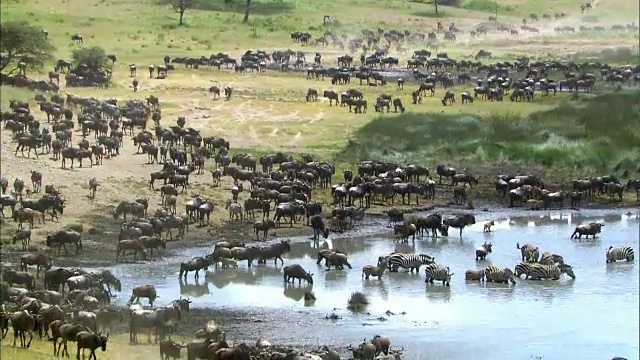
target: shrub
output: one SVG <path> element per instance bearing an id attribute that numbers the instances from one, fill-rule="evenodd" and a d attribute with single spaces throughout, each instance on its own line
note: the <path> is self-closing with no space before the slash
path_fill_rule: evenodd
<path id="1" fill-rule="evenodd" d="M 98 46 L 91 47 L 81 48 L 73 50 L 72 55 L 73 62 L 76 66 L 81 64 L 85 64 L 89 69 L 94 71 L 107 68 L 109 67 L 109 60 L 106 53 L 104 49 Z"/>
<path id="2" fill-rule="evenodd" d="M 369 303 L 369 301 L 365 294 L 360 292 L 355 292 L 353 293 L 352 293 L 348 301 L 348 306 L 346 307 L 350 310 L 355 311 L 360 311 L 364 309 Z"/>

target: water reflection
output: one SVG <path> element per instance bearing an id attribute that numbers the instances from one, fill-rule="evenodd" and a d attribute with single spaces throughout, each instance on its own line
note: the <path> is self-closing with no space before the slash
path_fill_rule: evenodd
<path id="1" fill-rule="evenodd" d="M 389 288 L 387 283 L 383 280 L 376 280 L 371 279 L 367 280 L 363 280 L 363 292 L 370 296 L 379 296 L 382 300 L 387 301 L 389 300 Z"/>
<path id="2" fill-rule="evenodd" d="M 284 283 L 284 293 L 283 291 L 284 296 L 297 302 L 303 299 L 305 292 L 312 292 L 313 288 L 313 285 L 305 284 L 300 284 L 296 283 Z"/>
<path id="3" fill-rule="evenodd" d="M 445 303 L 450 301 L 452 292 L 450 286 L 443 286 L 441 282 L 437 283 L 434 280 L 434 284 L 425 285 L 426 287 L 425 293 L 427 298 L 431 301 L 440 301 Z"/>
<path id="4" fill-rule="evenodd" d="M 486 282 L 481 284 L 485 291 L 483 291 L 488 298 L 498 300 L 510 300 L 514 295 L 516 290 L 516 286 L 520 285 L 505 284 L 488 282 Z M 520 280 L 519 282 L 516 278 L 517 284 L 521 284 L 524 280 Z"/>
<path id="5" fill-rule="evenodd" d="M 283 283 L 281 267 L 271 264 L 249 268 L 242 262 L 239 269 L 210 269 L 198 284 L 192 281 L 176 284 L 174 278 L 180 261 L 205 253 L 211 249 L 190 249 L 174 258 L 167 258 L 157 262 L 160 266 L 121 264 L 111 270 L 123 279 L 123 294 L 130 294 L 134 285 L 155 284 L 162 299 L 174 299 L 183 294 L 194 299 L 194 306 L 212 306 L 239 307 L 264 313 L 287 311 L 314 306 L 300 313 L 311 318 L 323 317 L 335 308 L 344 309 L 351 292 L 362 291 L 370 300 L 371 325 L 376 327 L 375 332 L 396 333 L 394 343 L 407 348 L 406 358 L 489 359 L 526 359 L 535 354 L 550 358 L 605 358 L 613 348 L 629 355 L 638 353 L 638 263 L 605 264 L 605 249 L 610 246 L 633 246 L 637 252 L 639 228 L 636 214 L 626 215 L 583 210 L 558 212 L 479 213 L 476 224 L 464 229 L 462 240 L 456 235 L 449 238 L 417 238 L 414 244 L 395 244 L 389 231 L 382 225 L 379 232 L 365 235 L 351 234 L 349 238 L 333 238 L 315 245 L 306 239 L 299 239 L 285 256 L 284 265 L 299 264 L 314 274 L 314 286 Z M 517 285 L 464 281 L 464 272 L 468 269 L 482 269 L 489 265 L 513 268 L 521 259 L 515 243 L 528 241 L 536 243 L 542 250 L 562 255 L 574 268 L 578 280 L 570 280 L 564 273 L 558 281 L 528 281 L 517 278 Z M 363 280 L 361 269 L 365 264 L 375 265 L 378 257 L 394 251 L 430 254 L 455 273 L 449 288 L 438 282 L 427 286 L 424 281 L 424 267 L 417 273 L 385 273 L 382 280 L 375 278 Z M 310 327 L 308 322 L 283 320 L 283 327 L 290 331 L 284 336 L 276 327 L 264 334 L 275 342 L 299 328 L 313 338 L 335 346 L 343 339 L 358 339 L 362 334 L 362 316 L 345 316 L 338 327 L 328 321 Z M 325 246 L 347 252 L 353 269 L 324 271 L 324 266 L 316 265 L 317 251 Z M 605 220 L 606 226 L 597 239 L 568 240 L 576 224 Z M 492 242 L 493 250 L 485 262 L 475 261 L 474 249 L 486 240 Z M 434 323 L 438 323 L 438 344 L 420 345 Z M 564 346 L 560 349 L 545 346 L 513 347 L 512 342 L 550 344 L 562 337 Z M 386 322 L 375 321 L 385 310 L 411 312 L 411 317 L 390 317 Z M 489 220 L 497 221 L 490 234 L 483 234 L 482 224 Z M 314 304 L 303 301 L 305 291 L 312 291 L 318 299 Z M 607 311 L 595 311 L 584 317 L 584 309 L 600 308 L 607 303 Z M 548 328 L 549 318 L 564 325 L 560 328 Z M 260 293 L 259 298 L 249 297 L 248 293 Z M 416 331 L 397 331 L 409 327 Z M 506 336 L 512 341 L 504 343 Z"/>
<path id="6" fill-rule="evenodd" d="M 210 289 L 209 291 L 208 283 L 205 281 L 201 283 L 199 279 L 195 279 L 195 283 L 189 283 L 189 279 L 183 279 L 181 276 L 179 279 L 180 295 L 188 296 L 193 297 L 199 297 L 210 294 Z"/>
<path id="7" fill-rule="evenodd" d="M 231 284 L 253 285 L 257 285 L 263 282 L 265 278 L 272 278 L 276 277 L 282 279 L 281 267 L 261 266 L 255 266 L 251 268 L 224 269 L 219 268 L 214 271 L 207 271 L 205 274 L 205 280 L 209 283 L 213 284 L 216 288 L 221 289 Z"/>

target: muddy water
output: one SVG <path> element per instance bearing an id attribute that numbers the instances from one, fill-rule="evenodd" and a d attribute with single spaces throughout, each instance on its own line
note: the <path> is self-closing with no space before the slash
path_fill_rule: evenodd
<path id="1" fill-rule="evenodd" d="M 636 215 L 584 211 L 579 213 L 549 213 L 542 215 L 502 216 L 497 213 L 479 215 L 477 224 L 464 230 L 462 239 L 455 230 L 447 239 L 418 238 L 414 245 L 394 245 L 389 230 L 368 226 L 371 235 L 331 239 L 326 244 L 348 253 L 353 270 L 327 271 L 315 263 L 317 248 L 309 241 L 295 243 L 285 258 L 285 264 L 298 263 L 315 273 L 313 287 L 283 284 L 281 270 L 272 263 L 248 269 L 245 261 L 238 270 L 215 270 L 201 276 L 197 284 L 191 274 L 187 283 L 178 282 L 178 261 L 207 253 L 211 249 L 193 249 L 176 257 L 155 262 L 151 265 L 125 264 L 113 268 L 125 280 L 122 294 L 129 294 L 133 285 L 149 283 L 156 286 L 163 302 L 188 294 L 196 306 L 252 309 L 258 314 L 275 314 L 274 318 L 285 319 L 276 326 L 256 325 L 260 332 L 273 342 L 342 345 L 359 341 L 365 336 L 382 333 L 392 336 L 394 343 L 405 347 L 407 358 L 488 359 L 573 358 L 578 359 L 606 359 L 618 356 L 636 359 L 639 351 L 639 263 L 605 264 L 605 247 L 631 245 L 638 255 L 640 225 Z M 559 281 L 536 282 L 520 280 L 516 286 L 464 282 L 464 270 L 494 265 L 512 268 L 520 260 L 516 242 L 535 242 L 543 250 L 560 254 L 574 267 L 577 278 L 573 281 L 564 274 Z M 377 257 L 393 251 L 424 253 L 435 256 L 438 262 L 450 266 L 455 273 L 449 288 L 436 284 L 426 286 L 423 273 L 386 273 L 382 281 L 361 279 L 362 265 L 375 264 Z M 601 239 L 580 242 L 568 239 L 576 224 L 597 221 L 606 223 Z M 344 309 L 352 291 L 362 291 L 370 297 L 369 314 L 353 314 Z M 492 241 L 494 249 L 486 262 L 475 262 L 474 249 L 485 241 Z M 312 289 L 318 299 L 311 307 L 302 300 L 304 291 Z M 491 234 L 483 234 L 482 225 L 488 218 L 497 221 Z M 323 318 L 335 309 L 342 319 L 334 322 Z M 405 315 L 384 315 L 387 310 Z M 125 302 L 124 295 L 118 301 Z"/>

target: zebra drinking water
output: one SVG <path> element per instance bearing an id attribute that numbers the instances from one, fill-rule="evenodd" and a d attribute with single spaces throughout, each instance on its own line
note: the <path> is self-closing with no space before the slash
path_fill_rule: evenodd
<path id="1" fill-rule="evenodd" d="M 615 248 L 611 246 L 606 250 L 606 263 L 615 262 L 619 260 L 634 261 L 634 252 L 633 248 L 627 246 Z"/>
<path id="2" fill-rule="evenodd" d="M 450 286 L 450 281 L 453 274 L 455 273 L 451 273 L 450 268 L 439 265 L 434 263 L 426 265 L 425 272 L 426 278 L 425 283 L 433 283 L 434 280 L 438 281 L 442 281 L 443 285 Z"/>
<path id="3" fill-rule="evenodd" d="M 536 264 L 531 267 L 528 275 L 530 280 L 539 280 L 546 279 L 559 280 L 562 273 L 566 273 L 570 277 L 575 280 L 575 275 L 571 266 L 566 264 L 558 265 L 544 265 Z"/>
<path id="4" fill-rule="evenodd" d="M 508 284 L 510 281 L 512 284 L 516 284 L 516 282 L 513 271 L 508 268 L 501 269 L 496 266 L 492 265 L 485 268 L 485 281 L 490 282 L 503 283 Z"/>
<path id="5" fill-rule="evenodd" d="M 435 263 L 435 258 L 431 256 L 424 254 L 415 254 L 395 253 L 390 255 L 387 261 L 389 269 L 393 272 L 397 272 L 399 267 L 410 269 L 410 272 L 413 272 L 414 268 L 417 272 L 422 265 L 426 265 Z"/>

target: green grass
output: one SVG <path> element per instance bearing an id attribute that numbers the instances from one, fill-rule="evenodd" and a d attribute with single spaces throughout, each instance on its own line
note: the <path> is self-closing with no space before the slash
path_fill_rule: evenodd
<path id="1" fill-rule="evenodd" d="M 96 353 L 98 358 L 102 360 L 143 360 L 158 357 L 158 345 L 147 345 L 147 340 L 144 334 L 139 335 L 141 345 L 134 346 L 129 344 L 128 334 L 111 334 L 108 341 L 107 351 L 103 353 L 100 349 Z M 19 347 L 19 338 L 16 343 L 18 347 L 13 347 L 13 334 L 11 330 L 3 341 L 0 351 L 3 359 L 22 360 L 48 360 L 54 358 L 52 342 L 38 339 L 36 334 L 29 349 L 23 349 Z M 68 348 L 71 359 L 75 359 L 76 353 L 76 344 L 69 342 Z M 89 357 L 89 352 L 85 350 L 85 358 Z M 183 357 L 185 357 L 186 350 L 183 350 Z"/>
<path id="2" fill-rule="evenodd" d="M 565 100 L 559 107 L 525 116 L 514 112 L 489 113 L 485 115 L 432 113 L 428 114 L 408 113 L 393 117 L 379 117 L 362 127 L 339 155 L 343 159 L 373 159 L 403 162 L 436 164 L 445 161 L 469 167 L 470 171 L 481 171 L 486 165 L 504 163 L 518 164 L 522 169 L 537 165 L 545 169 L 547 174 L 561 172 L 567 181 L 571 175 L 591 173 L 611 173 L 626 176 L 640 172 L 640 111 L 638 107 L 640 92 L 636 90 L 595 96 L 581 96 L 578 101 Z"/>

